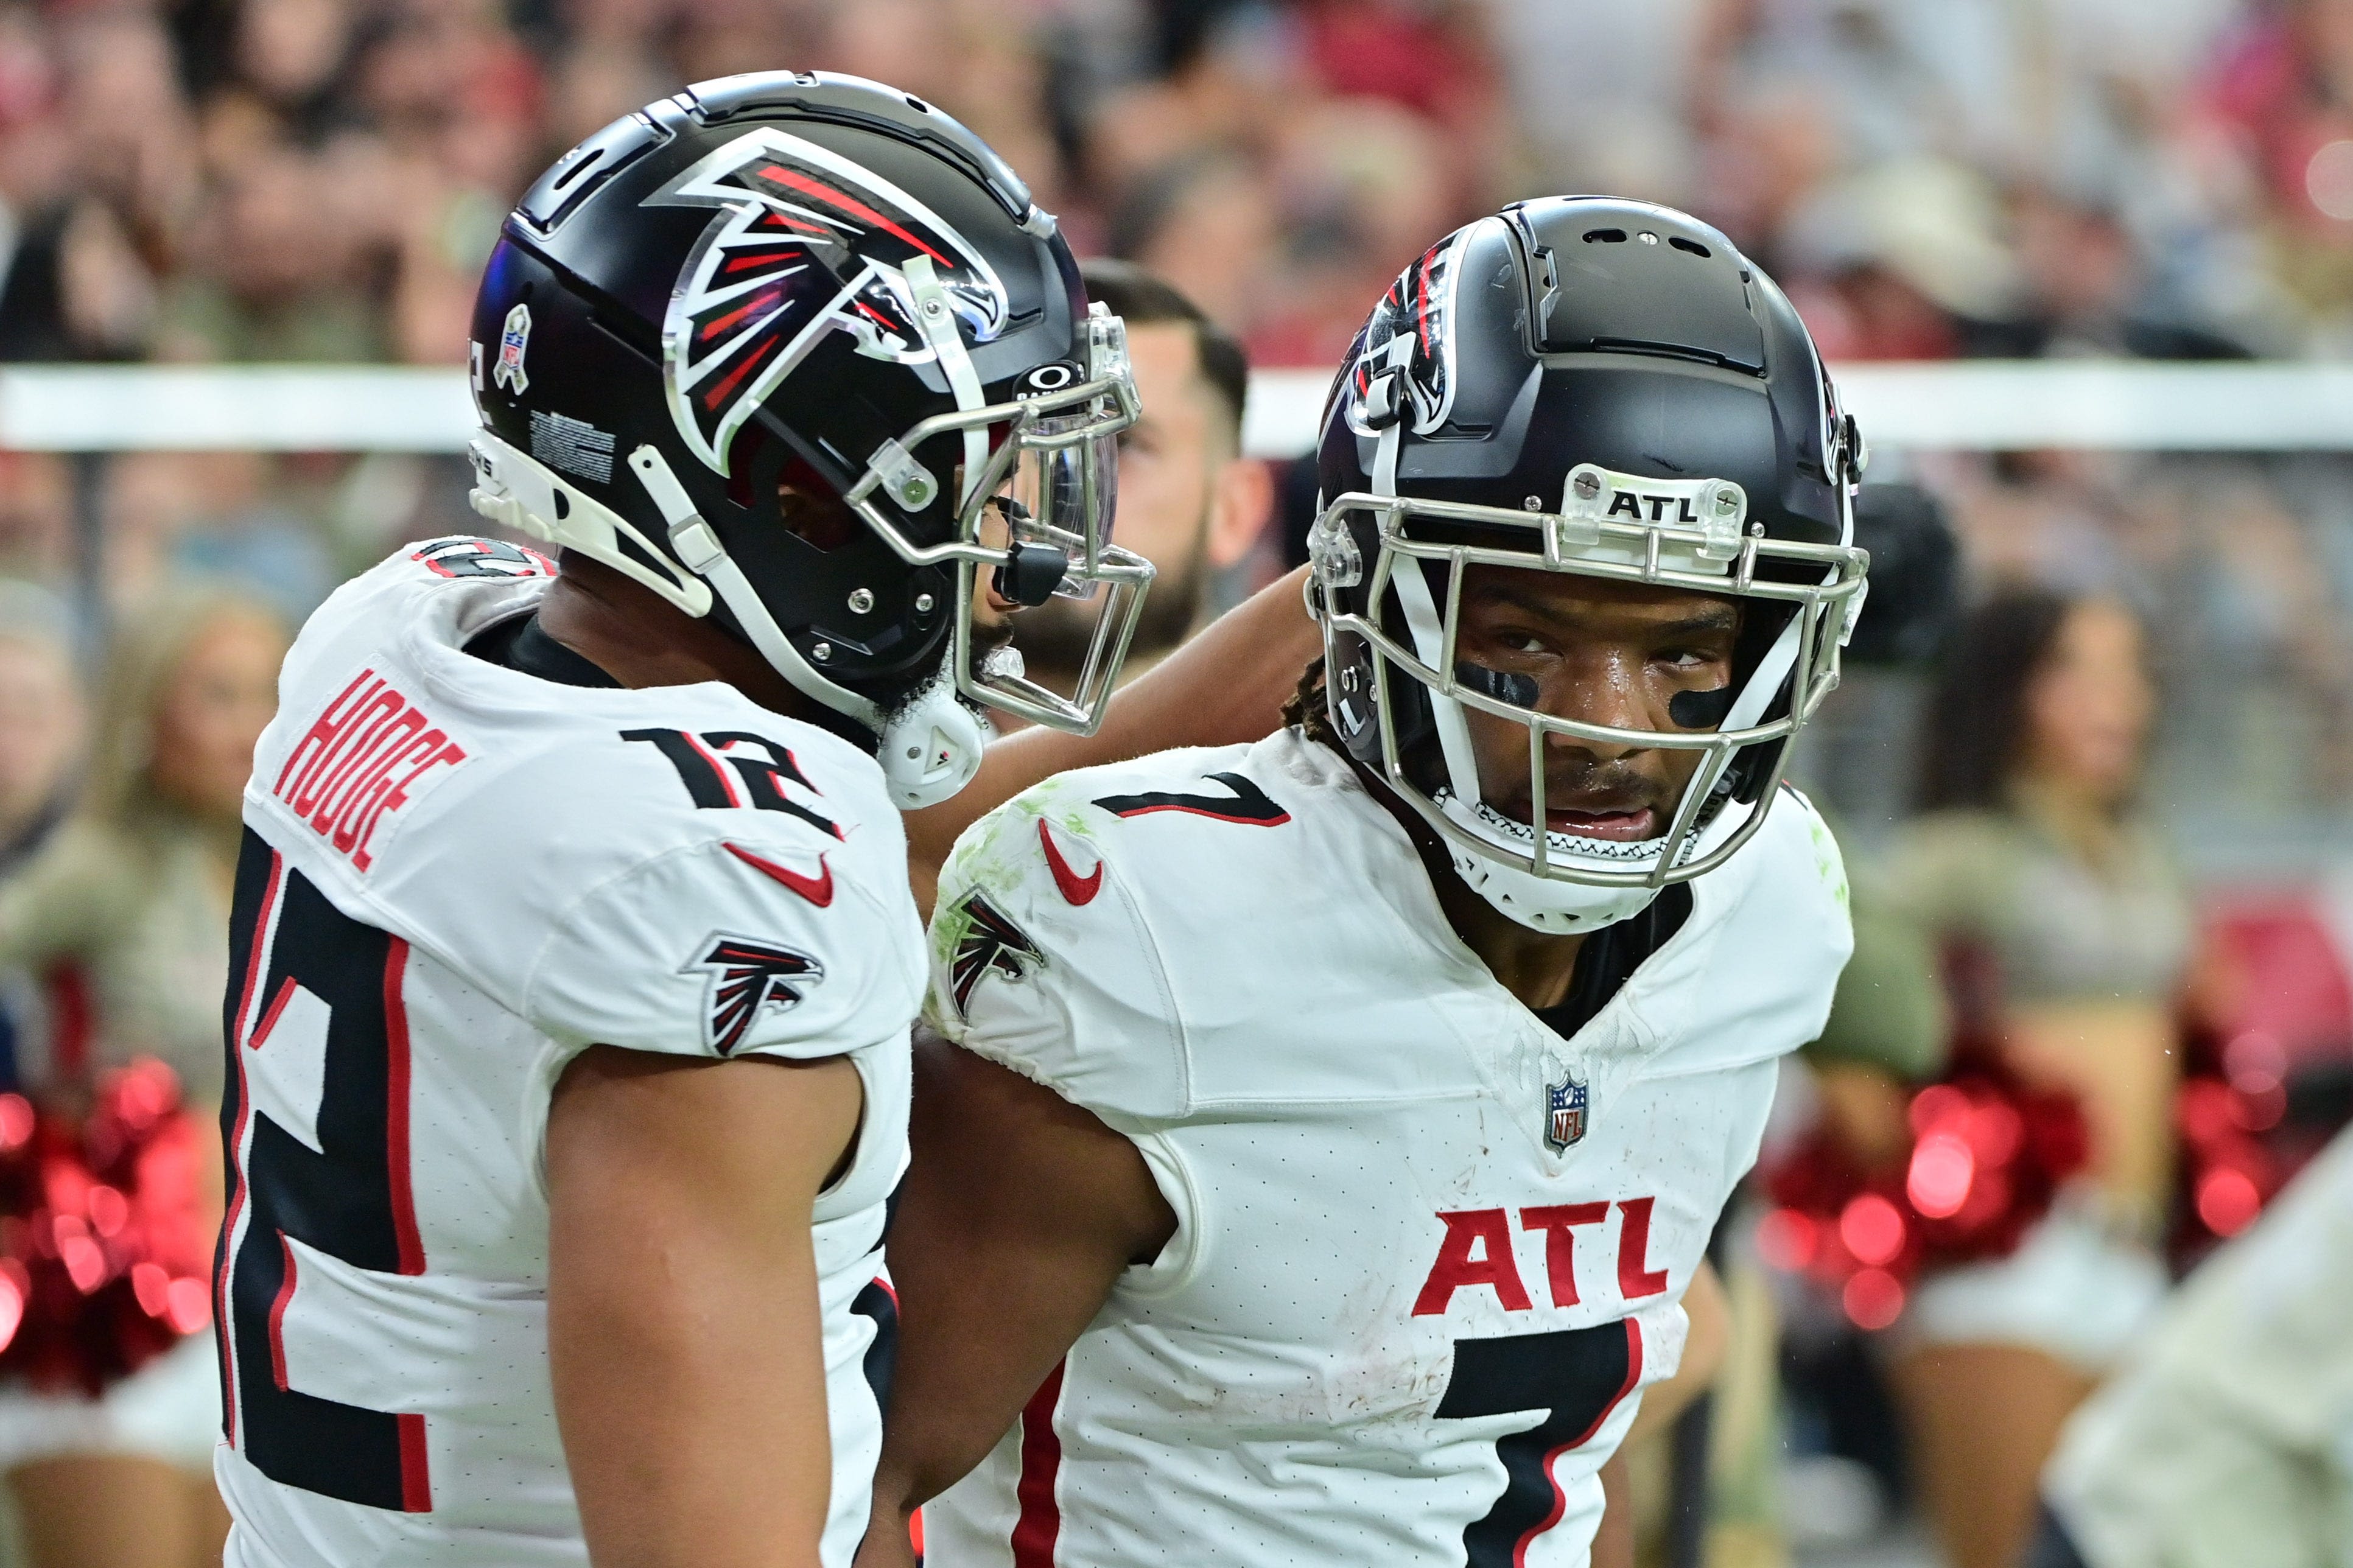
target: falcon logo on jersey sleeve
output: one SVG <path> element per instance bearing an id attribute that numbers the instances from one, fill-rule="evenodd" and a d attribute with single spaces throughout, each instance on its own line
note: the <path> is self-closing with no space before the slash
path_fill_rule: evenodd
<path id="1" fill-rule="evenodd" d="M 1011 980 L 1026 978 L 1031 964 L 1044 963 L 1044 955 L 1020 930 L 976 892 L 967 896 L 956 908 L 967 925 L 957 943 L 950 965 L 951 994 L 959 1016 L 969 1020 L 968 1000 L 979 979 L 991 969 Z"/>
<path id="2" fill-rule="evenodd" d="M 806 988 L 823 978 L 823 966 L 809 955 L 774 944 L 723 933 L 712 936 L 702 956 L 685 966 L 681 973 L 702 972 L 708 975 L 704 1022 L 706 1044 L 719 1056 L 732 1055 L 764 1011 L 789 1008 L 802 1000 Z"/>
<path id="3" fill-rule="evenodd" d="M 1002 333 L 1011 311 L 1007 290 L 986 259 L 954 228 L 908 192 L 849 159 L 772 126 L 749 132 L 706 156 L 647 200 L 647 205 L 720 207 L 674 289 L 664 326 L 664 374 L 674 422 L 689 447 L 706 465 L 724 474 L 732 437 L 775 388 L 833 331 L 850 334 L 861 353 L 903 364 L 927 363 L 935 353 L 916 322 L 916 307 L 902 268 L 913 257 L 929 258 L 949 305 L 978 344 Z"/>

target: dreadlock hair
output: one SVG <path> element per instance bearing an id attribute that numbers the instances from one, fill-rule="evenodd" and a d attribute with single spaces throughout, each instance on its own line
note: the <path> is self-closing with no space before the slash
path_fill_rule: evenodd
<path id="1" fill-rule="evenodd" d="M 1345 748 L 1331 722 L 1326 689 L 1324 658 L 1319 655 L 1308 664 L 1293 695 L 1285 701 L 1282 714 L 1285 725 L 1298 728 L 1308 740 L 1321 743 L 1345 756 Z"/>

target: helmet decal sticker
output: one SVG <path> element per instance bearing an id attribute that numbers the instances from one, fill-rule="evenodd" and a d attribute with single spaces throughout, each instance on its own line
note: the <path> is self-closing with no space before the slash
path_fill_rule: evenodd
<path id="1" fill-rule="evenodd" d="M 528 305 L 519 302 L 513 306 L 504 320 L 497 360 L 492 374 L 492 382 L 520 398 L 530 384 L 523 363 L 532 324 Z"/>
<path id="2" fill-rule="evenodd" d="M 1409 429 L 1424 436 L 1443 426 L 1451 411 L 1454 393 L 1455 344 L 1453 322 L 1460 258 L 1478 224 L 1457 230 L 1424 253 L 1396 279 L 1363 329 L 1350 367 L 1347 414 L 1350 426 L 1362 436 L 1375 433 L 1366 416 L 1366 401 L 1375 377 L 1388 366 L 1395 340 L 1410 335 L 1415 344 L 1405 367 L 1398 408 L 1410 417 Z"/>
<path id="3" fill-rule="evenodd" d="M 1009 316 L 1009 295 L 986 259 L 953 228 L 909 193 L 854 162 L 773 126 L 748 132 L 706 156 L 646 199 L 647 205 L 707 205 L 721 209 L 694 247 L 673 290 L 663 327 L 665 387 L 673 420 L 691 451 L 713 470 L 724 472 L 732 438 L 771 392 L 833 330 L 850 333 L 860 353 L 906 365 L 928 362 L 935 353 L 915 321 L 915 304 L 902 268 L 914 256 L 930 258 L 948 302 L 975 343 L 1002 333 Z"/>

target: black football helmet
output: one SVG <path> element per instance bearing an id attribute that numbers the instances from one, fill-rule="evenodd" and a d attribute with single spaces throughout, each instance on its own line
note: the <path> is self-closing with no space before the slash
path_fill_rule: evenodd
<path id="1" fill-rule="evenodd" d="M 702 83 L 618 121 L 565 154 L 523 195 L 490 261 L 474 312 L 472 385 L 483 428 L 473 447 L 476 510 L 533 536 L 582 552 L 746 640 L 799 690 L 871 732 L 896 799 L 918 806 L 951 795 L 976 768 L 983 732 L 958 696 L 1080 733 L 1097 725 L 1153 569 L 1111 543 L 1118 434 L 1138 411 L 1120 321 L 1085 303 L 1071 251 L 1019 179 L 971 132 L 918 100 L 871 81 L 828 74 L 762 73 Z M 1100 604 L 1091 653 L 1072 692 L 1059 695 L 1026 679 L 1016 654 L 974 631 L 978 573 L 1006 599 L 1034 605 L 1055 594 Z"/>
<path id="2" fill-rule="evenodd" d="M 1864 456 L 1801 321 L 1778 287 L 1715 230 L 1669 208 L 1600 197 L 1559 197 L 1518 204 L 1448 236 L 1405 271 L 1361 331 L 1326 405 L 1318 458 L 1324 509 L 1311 535 L 1311 602 L 1325 626 L 1327 706 L 1340 738 L 1443 838 L 1458 873 L 1507 916 L 1543 931 L 1588 931 L 1639 912 L 1663 886 L 1718 866 L 1758 828 L 1775 793 L 1788 742 L 1837 682 L 1839 650 L 1862 601 L 1867 555 L 1852 545 L 1852 495 Z M 1677 697 L 1671 731 L 1630 731 L 1578 722 L 1537 711 L 1533 681 L 1462 660 L 1456 648 L 1462 569 L 1474 564 L 1577 574 L 1738 598 L 1745 611 L 1729 688 Z M 1544 831 L 1504 816 L 1482 799 L 1465 710 L 1505 717 L 1529 728 L 1533 800 L 1546 800 L 1544 737 L 1705 752 L 1663 837 L 1626 843 Z"/>

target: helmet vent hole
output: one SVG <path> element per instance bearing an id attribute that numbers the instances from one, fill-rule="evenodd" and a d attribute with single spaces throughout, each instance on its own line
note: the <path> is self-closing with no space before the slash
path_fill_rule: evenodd
<path id="1" fill-rule="evenodd" d="M 568 519 L 570 509 L 567 492 L 560 487 L 552 487 L 554 509 L 558 521 Z"/>
<path id="2" fill-rule="evenodd" d="M 909 106 L 919 113 L 928 114 L 930 110 L 929 106 L 920 99 L 913 95 L 905 95 L 905 100 Z"/>
<path id="3" fill-rule="evenodd" d="M 554 180 L 554 188 L 560 191 L 569 184 L 582 174 L 603 158 L 604 148 L 595 148 L 587 151 Z"/>
<path id="4" fill-rule="evenodd" d="M 1587 231 L 1582 237 L 1586 243 L 1602 243 L 1614 244 L 1624 243 L 1628 237 L 1624 230 L 1617 228 L 1604 228 Z"/>
<path id="5" fill-rule="evenodd" d="M 1704 258 L 1712 257 L 1712 252 L 1709 247 L 1696 241 L 1679 236 L 1670 237 L 1669 243 L 1674 247 Z"/>

